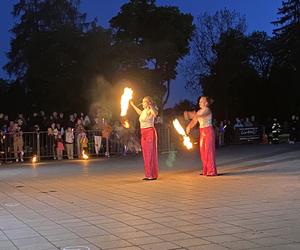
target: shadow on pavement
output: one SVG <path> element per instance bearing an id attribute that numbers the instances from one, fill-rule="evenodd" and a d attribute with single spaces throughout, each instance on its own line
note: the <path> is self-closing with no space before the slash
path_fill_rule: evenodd
<path id="1" fill-rule="evenodd" d="M 276 156 L 300 150 L 300 145 L 293 145 L 293 147 L 291 147 L 288 145 L 283 145 L 286 147 L 282 148 L 273 150 L 275 151 L 263 153 L 255 152 L 255 154 L 250 156 L 246 156 L 242 158 L 226 161 L 223 162 L 218 164 L 219 167 L 224 166 L 233 165 L 243 163 L 249 161 L 257 160 L 271 157 Z M 269 145 L 261 145 L 263 146 L 270 147 Z M 266 165 L 266 163 L 257 163 L 260 164 Z M 273 145 L 276 146 L 278 145 Z"/>
<path id="2" fill-rule="evenodd" d="M 300 160 L 300 154 L 299 156 L 295 156 L 278 160 L 276 160 L 265 162 L 260 162 L 245 166 L 235 167 L 223 171 L 220 175 L 226 176 L 235 175 L 244 175 L 262 173 L 279 173 L 283 174 L 300 173 L 300 167 L 293 167 L 285 168 L 282 166 L 279 167 L 281 168 L 277 168 L 273 165 L 277 165 L 280 163 L 287 163 L 287 162 Z M 258 168 L 263 168 L 267 166 L 271 167 L 267 169 L 260 169 Z"/>

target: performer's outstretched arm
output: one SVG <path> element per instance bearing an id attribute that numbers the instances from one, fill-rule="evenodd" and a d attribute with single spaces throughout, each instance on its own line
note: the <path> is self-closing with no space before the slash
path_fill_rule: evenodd
<path id="1" fill-rule="evenodd" d="M 196 112 L 194 111 L 184 111 L 184 119 L 187 120 L 193 119 L 196 114 Z"/>
<path id="2" fill-rule="evenodd" d="M 135 105 L 131 100 L 130 103 L 130 104 L 134 109 L 137 113 L 139 115 L 143 112 L 136 106 Z"/>
<path id="3" fill-rule="evenodd" d="M 198 121 L 197 116 L 194 116 L 194 117 L 191 122 L 187 125 L 186 130 L 186 134 L 189 135 L 191 129 L 196 125 Z"/>

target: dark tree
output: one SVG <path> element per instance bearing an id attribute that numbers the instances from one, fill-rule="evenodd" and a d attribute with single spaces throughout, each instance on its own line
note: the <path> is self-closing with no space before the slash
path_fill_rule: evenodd
<path id="1" fill-rule="evenodd" d="M 299 69 L 300 41 L 300 0 L 287 0 L 282 2 L 282 7 L 278 9 L 279 20 L 272 22 L 277 28 L 273 30 L 273 31 L 277 45 L 274 51 L 276 58 L 276 63 L 283 64 L 291 68 L 292 70 L 296 71 Z"/>
<path id="2" fill-rule="evenodd" d="M 264 120 L 272 114 L 273 105 L 273 101 L 271 92 L 273 91 L 273 87 L 270 80 L 271 76 L 271 71 L 273 64 L 274 59 L 272 51 L 272 46 L 273 40 L 264 32 L 255 31 L 248 36 L 249 46 L 249 62 L 256 72 L 257 76 L 255 81 L 250 84 L 255 89 L 255 93 L 253 93 L 252 102 L 252 107 L 253 109 L 252 114 L 255 113 L 256 117 L 260 120 Z"/>
<path id="3" fill-rule="evenodd" d="M 28 98 L 27 101 L 32 104 L 32 109 L 58 109 L 67 111 L 70 110 L 87 110 L 90 104 L 90 97 L 91 79 L 100 74 L 106 77 L 112 78 L 112 72 L 116 69 L 112 64 L 113 55 L 111 51 L 112 37 L 110 32 L 97 26 L 95 21 L 88 23 L 85 19 L 85 15 L 79 12 L 80 0 L 45 0 L 41 1 L 29 0 L 21 0 L 14 7 L 13 15 L 21 20 L 14 27 L 12 31 L 15 37 L 11 42 L 11 50 L 8 55 L 9 59 L 9 63 L 5 67 L 9 74 L 15 76 L 18 83 L 22 85 Z"/>
<path id="4" fill-rule="evenodd" d="M 276 27 L 273 32 L 274 34 L 274 48 L 273 46 L 274 63 L 272 69 L 272 85 L 275 90 L 272 94 L 274 101 L 275 111 L 282 114 L 287 113 L 286 108 L 291 112 L 300 112 L 300 72 L 299 74 L 300 66 L 300 0 L 284 0 L 278 11 L 279 19 L 273 23 Z M 285 97 L 286 102 L 284 108 L 279 97 Z"/>
<path id="5" fill-rule="evenodd" d="M 220 42 L 221 35 L 230 30 L 236 30 L 242 33 L 245 33 L 246 27 L 245 18 L 238 13 L 227 9 L 219 10 L 213 15 L 206 13 L 201 14 L 197 19 L 196 29 L 192 38 L 191 45 L 192 50 L 191 57 L 182 65 L 184 70 L 187 81 L 187 88 L 191 90 L 193 93 L 202 94 L 203 89 L 202 82 L 203 78 L 209 76 L 211 73 L 213 64 L 217 57 L 216 44 Z"/>
<path id="6" fill-rule="evenodd" d="M 197 110 L 199 108 L 197 104 L 193 103 L 190 101 L 186 99 L 176 104 L 173 109 L 176 110 L 178 110 L 181 114 L 183 111 L 192 110 Z"/>
<path id="7" fill-rule="evenodd" d="M 78 7 L 80 3 L 80 0 L 21 0 L 16 5 L 15 3 L 12 15 L 19 20 L 12 29 L 11 31 L 15 37 L 11 41 L 11 49 L 8 55 L 9 63 L 4 67 L 10 75 L 14 75 L 22 81 L 27 73 L 29 67 L 27 58 L 28 54 L 28 49 L 36 35 L 40 33 L 55 31 L 66 26 L 72 27 L 75 29 L 81 30 L 86 26 L 85 21 L 85 15 L 81 15 L 78 11 Z"/>
<path id="8" fill-rule="evenodd" d="M 164 105 L 168 99 L 171 79 L 175 79 L 177 73 L 176 68 L 179 59 L 180 59 L 189 52 L 189 42 L 193 29 L 192 21 L 193 17 L 189 14 L 182 14 L 177 7 L 168 6 L 157 7 L 154 0 L 132 0 L 128 3 L 123 5 L 120 12 L 110 20 L 111 27 L 113 28 L 116 45 L 119 49 L 121 57 L 121 70 L 129 72 L 142 72 L 146 75 L 141 79 L 148 79 L 148 81 L 144 82 L 145 88 L 153 91 L 147 93 L 153 95 Z"/>
<path id="9" fill-rule="evenodd" d="M 8 82 L 5 80 L 0 78 L 0 102 L 1 112 L 7 112 L 7 105 L 4 105 L 7 103 L 7 99 L 6 96 L 7 98 Z"/>
<path id="10" fill-rule="evenodd" d="M 218 118 L 226 118 L 224 119 L 232 118 L 237 115 L 243 115 L 251 114 L 255 108 L 253 96 L 256 94 L 257 90 L 256 86 L 257 80 L 257 75 L 254 69 L 249 62 L 249 42 L 247 37 L 239 31 L 235 30 L 230 30 L 221 35 L 219 43 L 215 45 L 214 49 L 216 52 L 216 58 L 211 66 L 211 74 L 203 78 L 203 83 L 204 93 L 216 100 L 214 104 L 215 114 Z"/>
<path id="11" fill-rule="evenodd" d="M 258 31 L 254 32 L 248 36 L 250 53 L 250 64 L 253 66 L 257 73 L 260 78 L 264 79 L 268 79 L 270 75 L 271 66 L 272 66 L 273 57 L 271 49 L 272 41 L 270 37 L 265 33 L 267 32 L 261 32 Z"/>

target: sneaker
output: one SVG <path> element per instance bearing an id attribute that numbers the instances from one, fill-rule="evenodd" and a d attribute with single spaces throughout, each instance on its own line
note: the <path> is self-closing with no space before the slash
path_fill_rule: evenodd
<path id="1" fill-rule="evenodd" d="M 16 159 L 16 163 L 17 162 L 20 160 Z"/>
<path id="2" fill-rule="evenodd" d="M 21 158 L 21 162 L 24 162 L 23 158 L 22 160 Z"/>

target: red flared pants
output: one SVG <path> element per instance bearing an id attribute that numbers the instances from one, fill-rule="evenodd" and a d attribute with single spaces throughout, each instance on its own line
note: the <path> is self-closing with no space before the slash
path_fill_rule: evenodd
<path id="1" fill-rule="evenodd" d="M 142 128 L 141 131 L 141 143 L 144 162 L 145 177 L 148 178 L 158 178 L 158 163 L 157 142 L 157 135 L 156 130 L 153 126 L 149 128 Z"/>
<path id="2" fill-rule="evenodd" d="M 214 130 L 212 126 L 208 126 L 210 127 L 200 128 L 199 146 L 200 144 L 200 156 L 202 161 L 203 169 L 202 173 L 203 175 L 212 176 L 217 175 L 217 172 L 215 160 L 215 137 Z"/>

